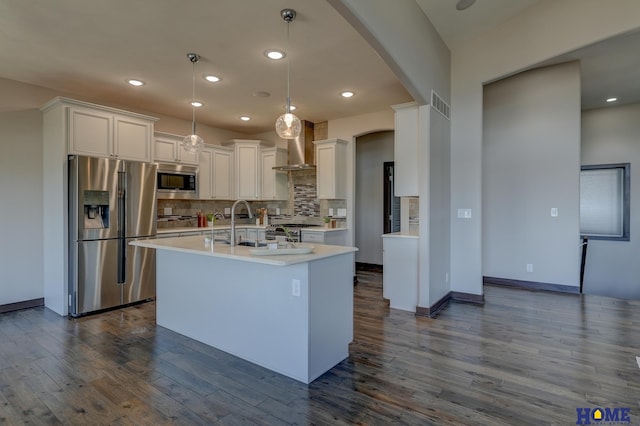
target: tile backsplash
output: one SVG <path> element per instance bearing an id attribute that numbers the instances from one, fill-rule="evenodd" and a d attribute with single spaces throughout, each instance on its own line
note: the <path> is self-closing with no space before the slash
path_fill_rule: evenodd
<path id="1" fill-rule="evenodd" d="M 279 212 L 283 220 L 292 220 L 296 222 L 302 222 L 323 225 L 323 217 L 330 216 L 329 212 L 332 208 L 334 217 L 338 216 L 338 209 L 346 209 L 346 200 L 316 200 L 317 191 L 316 184 L 316 170 L 310 170 L 300 171 L 290 172 L 288 176 L 289 186 L 289 199 L 280 201 L 248 201 L 253 212 L 259 208 L 267 208 L 269 214 L 273 219 Z M 158 221 L 158 228 L 165 228 L 191 226 L 197 226 L 196 216 L 199 211 L 206 214 L 217 212 L 223 213 L 233 205 L 234 200 L 185 200 L 159 199 L 157 203 L 158 215 L 162 217 L 166 207 L 171 210 L 171 214 L 175 216 L 187 216 L 184 220 Z M 227 224 L 231 220 L 228 213 L 225 218 L 216 221 L 220 224 Z M 249 223 L 253 220 L 236 216 L 240 223 Z M 246 213 L 245 207 L 240 205 L 239 213 Z"/>
<path id="2" fill-rule="evenodd" d="M 320 204 L 316 197 L 317 192 L 315 184 L 294 184 L 294 195 L 293 199 L 294 209 L 294 215 L 305 216 L 312 216 L 316 217 L 320 216 Z"/>

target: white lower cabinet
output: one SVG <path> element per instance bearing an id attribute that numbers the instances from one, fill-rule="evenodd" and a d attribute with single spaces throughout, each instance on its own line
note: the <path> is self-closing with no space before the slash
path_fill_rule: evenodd
<path id="1" fill-rule="evenodd" d="M 347 230 L 343 229 L 330 231 L 326 231 L 307 229 L 303 229 L 301 233 L 301 241 L 304 242 L 324 244 L 335 245 L 346 245 Z"/>
<path id="2" fill-rule="evenodd" d="M 247 229 L 236 229 L 235 231 L 236 239 L 236 243 L 247 240 Z"/>
<path id="3" fill-rule="evenodd" d="M 383 297 L 389 299 L 391 308 L 415 312 L 418 302 L 418 243 L 419 239 L 416 237 L 393 236 L 388 234 L 383 236 Z"/>
<path id="4" fill-rule="evenodd" d="M 246 237 L 248 241 L 256 242 L 254 241 L 264 241 L 266 238 L 266 232 L 264 229 L 254 228 L 248 228 L 246 229 L 247 235 Z"/>

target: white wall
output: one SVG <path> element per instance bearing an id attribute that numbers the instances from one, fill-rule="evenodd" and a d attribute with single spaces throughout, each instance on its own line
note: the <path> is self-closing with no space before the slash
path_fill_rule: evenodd
<path id="1" fill-rule="evenodd" d="M 355 246 L 360 249 L 356 254 L 356 261 L 359 262 L 379 265 L 383 265 L 383 252 L 382 235 L 384 231 L 384 162 L 394 162 L 394 132 L 388 131 L 372 133 L 358 137 L 356 141 L 356 162 L 355 219 Z"/>
<path id="2" fill-rule="evenodd" d="M 0 273 L 0 305 L 41 298 L 43 297 L 43 257 L 42 246 L 43 220 L 46 220 L 46 211 L 43 211 L 42 188 L 42 128 L 40 110 L 31 110 L 0 113 L 0 201 Z"/>
<path id="3" fill-rule="evenodd" d="M 429 298 L 427 303 L 420 301 L 422 307 L 431 307 L 448 294 L 451 290 L 449 278 L 450 274 L 450 228 L 451 224 L 450 205 L 451 198 L 450 187 L 450 121 L 432 108 L 429 108 L 429 143 L 428 166 L 429 174 L 428 181 L 429 185 L 428 192 L 420 191 L 420 249 L 423 250 L 423 236 L 428 236 L 428 240 L 429 278 L 426 282 L 424 278 L 419 281 L 422 288 L 428 281 L 429 287 Z M 420 268 L 422 272 L 424 262 L 421 262 Z M 424 223 L 423 219 L 428 219 L 428 223 Z M 421 287 L 420 295 L 424 293 Z"/>
<path id="4" fill-rule="evenodd" d="M 393 130 L 395 125 L 394 120 L 394 113 L 391 107 L 387 110 L 373 113 L 333 120 L 328 121 L 328 139 L 338 138 L 348 142 L 347 149 L 347 172 L 346 176 L 347 182 L 347 222 L 348 232 L 346 245 L 355 246 L 354 231 L 355 227 L 354 217 L 355 205 L 355 142 L 357 137 L 374 132 Z"/>
<path id="5" fill-rule="evenodd" d="M 574 286 L 579 286 L 580 254 L 579 245 L 580 97 L 580 63 L 573 62 L 525 72 L 484 87 L 482 202 L 483 270 L 485 276 Z M 551 217 L 550 208 L 558 208 L 558 217 Z M 533 264 L 533 272 L 526 272 L 526 264 Z"/>
<path id="6" fill-rule="evenodd" d="M 640 299 L 640 263 L 637 258 L 640 251 L 640 180 L 640 104 L 632 104 L 584 111 L 582 117 L 582 142 L 581 161 L 583 165 L 618 163 L 630 163 L 631 180 L 630 185 L 631 190 L 630 241 L 589 240 L 584 281 L 584 292 L 623 298 Z"/>
<path id="7" fill-rule="evenodd" d="M 640 27 L 640 3 L 636 0 L 617 0 L 613 2 L 605 2 L 598 0 L 564 0 L 560 1 L 541 1 L 510 20 L 462 46 L 452 52 L 451 93 L 452 128 L 451 133 L 452 165 L 452 214 L 459 208 L 471 208 L 473 216 L 471 220 L 454 218 L 452 224 L 451 242 L 452 264 L 451 287 L 453 291 L 482 295 L 482 214 L 482 85 L 524 69 L 547 59 Z"/>
<path id="8" fill-rule="evenodd" d="M 351 24 L 376 51 L 387 64 L 416 101 L 421 105 L 430 104 L 430 90 L 435 90 L 447 103 L 450 98 L 450 52 L 428 18 L 414 0 L 399 1 L 379 0 L 327 0 L 331 5 Z"/>

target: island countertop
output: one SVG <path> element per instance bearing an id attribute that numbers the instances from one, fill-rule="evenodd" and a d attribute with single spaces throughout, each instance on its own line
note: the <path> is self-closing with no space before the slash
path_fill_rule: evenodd
<path id="1" fill-rule="evenodd" d="M 131 245 L 155 249 L 196 254 L 200 255 L 266 264 L 283 266 L 315 261 L 320 259 L 357 251 L 358 249 L 354 247 L 337 246 L 321 244 L 295 243 L 296 247 L 313 247 L 313 251 L 308 254 L 278 255 L 255 255 L 251 253 L 254 247 L 238 246 L 233 247 L 228 244 L 216 242 L 215 244 L 206 243 L 202 235 L 177 237 L 158 239 L 137 240 L 129 243 Z"/>

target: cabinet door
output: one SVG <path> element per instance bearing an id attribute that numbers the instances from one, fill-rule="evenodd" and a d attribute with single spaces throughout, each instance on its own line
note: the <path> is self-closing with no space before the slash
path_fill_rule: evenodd
<path id="1" fill-rule="evenodd" d="M 395 107 L 394 154 L 394 192 L 395 196 L 419 196 L 418 179 L 418 157 L 419 123 L 419 106 L 412 104 L 404 104 Z"/>
<path id="2" fill-rule="evenodd" d="M 212 198 L 219 199 L 229 200 L 233 199 L 233 152 L 227 150 L 213 149 L 212 153 L 211 186 L 211 192 Z"/>
<path id="3" fill-rule="evenodd" d="M 117 158 L 136 161 L 149 162 L 152 160 L 151 153 L 151 148 L 153 129 L 153 125 L 149 122 L 129 117 L 116 115 L 114 119 L 114 153 Z"/>
<path id="4" fill-rule="evenodd" d="M 288 200 L 288 177 L 286 172 L 272 170 L 275 165 L 287 163 L 286 152 L 273 148 L 261 152 L 261 199 L 266 200 Z"/>
<path id="5" fill-rule="evenodd" d="M 254 228 L 250 228 L 246 230 L 246 236 L 247 240 L 252 241 L 256 241 L 258 238 L 258 230 Z"/>
<path id="6" fill-rule="evenodd" d="M 169 163 L 173 163 L 177 161 L 177 147 L 176 141 L 160 137 L 156 137 L 154 141 L 154 161 L 159 162 Z"/>
<path id="7" fill-rule="evenodd" d="M 69 107 L 69 153 L 83 155 L 106 157 L 113 156 L 112 145 L 113 137 L 112 133 L 113 125 L 113 116 L 110 114 L 86 108 L 78 107 Z"/>
<path id="8" fill-rule="evenodd" d="M 325 241 L 325 233 L 322 231 L 310 231 L 302 230 L 302 237 L 301 235 L 302 242 L 308 242 L 319 243 L 323 244 Z"/>
<path id="9" fill-rule="evenodd" d="M 236 229 L 235 232 L 236 238 L 236 242 L 238 242 L 245 241 L 247 238 L 247 229 Z"/>
<path id="10" fill-rule="evenodd" d="M 331 139 L 320 141 L 314 141 L 316 157 L 316 172 L 317 194 L 317 199 L 342 199 L 346 198 L 346 170 L 347 162 L 346 158 L 347 152 L 347 142 L 339 139 Z"/>
<path id="11" fill-rule="evenodd" d="M 184 150 L 182 145 L 182 141 L 178 141 L 176 149 L 178 153 L 178 158 L 180 163 L 185 164 L 198 165 L 199 161 L 199 157 L 198 153 L 194 153 Z"/>
<path id="12" fill-rule="evenodd" d="M 236 164 L 236 198 L 240 199 L 253 200 L 260 198 L 258 183 L 259 171 L 258 156 L 259 144 L 237 144 L 235 148 Z"/>
<path id="13" fill-rule="evenodd" d="M 199 156 L 198 181 L 198 198 L 203 199 L 208 199 L 213 198 L 212 187 L 212 180 L 213 154 L 213 149 L 205 147 L 201 151 Z"/>

